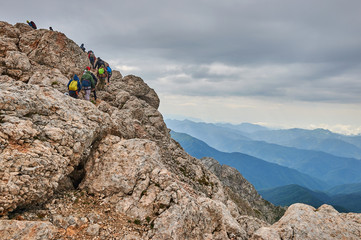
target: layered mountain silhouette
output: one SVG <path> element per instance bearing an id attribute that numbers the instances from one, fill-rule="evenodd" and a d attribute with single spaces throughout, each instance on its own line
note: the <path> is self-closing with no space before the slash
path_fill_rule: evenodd
<path id="1" fill-rule="evenodd" d="M 267 142 L 289 147 L 299 148 L 300 149 L 320 151 L 331 154 L 337 156 L 343 157 L 361 159 L 361 136 L 347 136 L 339 134 L 334 133 L 328 130 L 322 129 L 316 129 L 312 130 L 300 129 L 294 128 L 296 129 L 276 130 L 271 130 L 267 129 L 249 133 L 243 134 L 254 140 Z"/>
<path id="2" fill-rule="evenodd" d="M 322 192 L 320 191 L 313 191 L 307 188 L 297 185 L 293 184 L 270 189 L 262 190 L 259 191 L 263 198 L 267 200 L 276 205 L 284 206 L 288 206 L 297 203 L 304 203 L 313 206 L 317 208 L 324 204 L 328 204 L 333 205 L 334 208 L 341 212 L 361 212 L 361 191 L 355 192 L 350 192 L 346 194 L 330 194 L 331 191 Z M 345 185 L 340 186 L 340 189 L 342 186 L 346 187 Z"/>
<path id="3" fill-rule="evenodd" d="M 249 155 L 235 152 L 233 153 L 228 153 L 219 151 L 211 147 L 204 142 L 184 133 L 179 133 L 172 131 L 171 134 L 174 139 L 179 142 L 186 151 L 191 155 L 197 158 L 210 157 L 214 158 L 222 164 L 226 164 L 235 168 L 251 183 L 255 186 L 256 189 L 263 189 L 286 185 L 287 184 L 298 184 L 313 189 L 325 189 L 328 185 L 324 182 L 318 179 L 305 174 L 301 173 L 296 170 L 285 167 L 256 158 Z"/>
<path id="4" fill-rule="evenodd" d="M 268 136 L 269 142 L 256 140 L 259 139 L 266 139 L 264 127 L 259 127 L 252 125 L 246 125 L 240 126 L 225 124 L 196 123 L 188 120 L 183 121 L 171 120 L 166 120 L 168 127 L 177 132 L 186 133 L 206 143 L 210 146 L 220 151 L 227 152 L 238 152 L 250 155 L 272 163 L 295 169 L 303 173 L 319 179 L 325 182 L 331 186 L 361 182 L 361 160 L 354 158 L 336 156 L 326 152 L 289 147 L 273 143 L 270 141 L 278 138 L 271 136 L 274 132 L 280 136 L 278 142 L 285 142 L 289 139 L 298 139 L 299 142 L 302 137 L 295 137 L 295 133 L 302 132 L 297 135 L 302 135 L 311 142 L 320 141 L 319 139 L 323 139 L 323 144 L 330 143 L 343 143 L 333 149 L 341 149 L 345 146 L 345 152 L 350 148 L 357 150 L 357 143 L 360 138 L 359 136 L 350 137 L 331 133 L 330 131 L 317 129 L 313 131 L 303 130 L 275 131 L 268 131 L 270 136 Z M 303 144 L 306 145 L 306 139 Z"/>

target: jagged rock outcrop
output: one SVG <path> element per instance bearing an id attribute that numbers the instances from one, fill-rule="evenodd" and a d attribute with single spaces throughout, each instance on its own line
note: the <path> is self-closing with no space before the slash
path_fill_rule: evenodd
<path id="1" fill-rule="evenodd" d="M 285 209 L 273 205 L 261 197 L 253 186 L 253 185 L 248 182 L 236 169 L 226 165 L 222 165 L 216 160 L 212 158 L 206 157 L 208 158 L 202 158 L 201 160 L 210 171 L 212 172 L 220 179 L 229 195 L 232 196 L 235 202 L 242 211 L 242 214 L 256 217 L 272 223 L 276 222 L 285 213 Z"/>
<path id="2" fill-rule="evenodd" d="M 83 51 L 63 34 L 42 29 L 34 30 L 24 24 L 11 25 L 0 21 L 0 215 L 0 234 L 5 239 L 249 239 L 259 228 L 271 226 L 264 219 L 271 220 L 265 216 L 254 214 L 247 216 L 243 205 L 255 209 L 262 209 L 261 205 L 250 203 L 248 199 L 257 200 L 257 195 L 249 190 L 243 191 L 239 187 L 233 188 L 226 184 L 240 180 L 223 174 L 225 185 L 200 160 L 190 156 L 171 138 L 162 116 L 158 111 L 159 99 L 156 93 L 139 77 L 131 75 L 123 77 L 120 72 L 114 70 L 110 85 L 103 91 L 97 91 L 100 100 L 94 103 L 64 95 L 69 77 L 75 73 L 80 75 L 89 62 Z"/>
<path id="3" fill-rule="evenodd" d="M 349 213 L 347 214 L 343 213 L 339 213 L 331 206 L 327 205 L 323 205 L 317 209 L 316 209 L 311 206 L 303 204 L 295 204 L 290 206 L 283 217 L 276 223 L 270 227 L 263 227 L 257 230 L 251 239 L 260 240 L 265 240 L 272 239 L 276 240 L 287 239 L 303 239 L 307 240 L 316 239 L 324 240 L 335 239 L 347 239 L 352 240 L 361 239 L 361 214 Z"/>
<path id="4" fill-rule="evenodd" d="M 72 172 L 82 159 L 87 158 L 94 143 L 97 139 L 108 132 L 111 126 L 110 116 L 96 109 L 91 102 L 77 101 L 52 88 L 25 84 L 11 80 L 5 81 L 0 77 L 1 88 L 0 95 L 0 147 L 1 165 L 0 183 L 1 187 L 0 206 L 0 213 L 5 213 L 13 210 L 20 206 L 24 206 L 40 200 L 52 195 L 61 180 Z"/>
<path id="5" fill-rule="evenodd" d="M 43 80 L 43 84 L 49 86 L 49 82 L 54 87 L 61 91 L 66 91 L 66 79 L 70 78 L 75 73 L 80 74 L 89 63 L 87 58 L 87 54 L 82 51 L 76 43 L 69 39 L 62 33 L 55 31 L 49 31 L 44 29 L 34 30 L 26 24 L 19 23 L 14 26 L 5 22 L 0 22 L 0 73 L 21 81 L 26 82 L 30 80 L 36 81 Z"/>

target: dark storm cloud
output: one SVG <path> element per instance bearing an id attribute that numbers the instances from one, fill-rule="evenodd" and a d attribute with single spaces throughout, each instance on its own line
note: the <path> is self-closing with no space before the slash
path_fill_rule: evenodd
<path id="1" fill-rule="evenodd" d="M 140 75 L 158 92 L 167 94 L 215 96 L 249 96 L 293 99 L 305 101 L 361 102 L 360 88 L 361 44 L 361 1 L 355 0 L 344 1 L 338 0 L 301 1 L 289 0 L 244 0 L 154 1 L 38 1 L 10 1 L 0 9 L 2 20 L 14 23 L 25 22 L 28 18 L 34 20 L 42 29 L 50 26 L 64 33 L 79 44 L 84 42 L 86 47 L 95 51 L 98 56 L 111 61 L 125 72 L 129 69 L 134 72 L 129 73 Z"/>

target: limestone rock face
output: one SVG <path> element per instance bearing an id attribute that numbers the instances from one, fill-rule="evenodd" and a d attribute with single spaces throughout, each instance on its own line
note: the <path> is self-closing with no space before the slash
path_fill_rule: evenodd
<path id="1" fill-rule="evenodd" d="M 56 229 L 50 222 L 32 221 L 0 220 L 0 235 L 2 240 L 20 240 L 24 239 L 41 240 L 45 240 L 52 239 L 55 235 Z"/>
<path id="2" fill-rule="evenodd" d="M 256 231 L 252 238 L 257 240 L 266 239 L 324 239 L 361 239 L 361 214 L 349 213 L 347 214 L 343 213 L 339 213 L 331 206 L 327 205 L 323 205 L 316 210 L 315 208 L 304 204 L 295 204 L 290 206 L 283 217 L 276 223 L 270 227 L 263 227 Z"/>
<path id="3" fill-rule="evenodd" d="M 29 59 L 37 63 L 50 68 L 57 68 L 64 74 L 73 73 L 81 73 L 89 63 L 87 56 L 87 54 L 82 51 L 77 44 L 70 40 L 62 33 L 54 31 L 42 30 L 32 31 L 22 33 L 20 36 L 19 47 L 21 51 L 28 55 Z"/>
<path id="4" fill-rule="evenodd" d="M 169 238 L 182 239 L 193 239 L 202 238 L 206 233 L 210 236 L 215 233 L 221 239 L 226 239 L 228 235 L 237 236 L 245 239 L 246 234 L 239 226 L 237 222 L 231 215 L 226 205 L 221 202 L 198 196 L 196 192 L 178 179 L 176 175 L 170 172 L 162 163 L 159 149 L 153 141 L 139 139 L 123 140 L 115 136 L 109 136 L 102 141 L 91 159 L 86 166 L 86 176 L 80 187 L 93 194 L 101 194 L 105 197 L 105 201 L 115 205 L 118 212 L 126 214 L 138 219 L 154 219 L 154 229 L 147 235 L 153 239 L 165 239 Z M 193 231 L 189 232 L 188 226 L 193 226 Z"/>
<path id="5" fill-rule="evenodd" d="M 0 213 L 11 211 L 20 206 L 29 204 L 51 195 L 58 185 L 60 180 L 72 172 L 82 159 L 87 157 L 92 146 L 98 137 L 106 133 L 111 127 L 111 122 L 109 116 L 98 110 L 89 102 L 76 100 L 66 96 L 55 89 L 24 84 L 20 82 L 0 80 L 1 87 L 0 96 L 0 154 L 1 158 L 0 165 L 1 170 L 0 179 L 1 192 L 0 201 Z"/>
<path id="6" fill-rule="evenodd" d="M 69 79 L 75 74 L 80 75 L 89 63 L 86 52 L 85 54 L 76 43 L 69 39 L 62 33 L 43 29 L 39 30 L 34 30 L 26 24 L 17 24 L 13 26 L 5 22 L 0 22 L 0 72 L 9 76 L 17 80 L 27 82 L 32 78 L 37 78 L 36 84 L 41 84 L 48 79 L 49 72 L 58 71 L 57 76 L 62 84 L 65 79 Z M 57 85 L 58 79 L 52 80 L 53 85 Z M 66 88 L 61 84 L 64 92 Z"/>

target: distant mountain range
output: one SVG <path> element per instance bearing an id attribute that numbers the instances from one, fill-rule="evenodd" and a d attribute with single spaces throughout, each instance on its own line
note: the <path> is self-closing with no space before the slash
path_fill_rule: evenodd
<path id="1" fill-rule="evenodd" d="M 271 163 L 275 163 L 286 167 L 291 168 L 325 182 L 331 186 L 361 182 L 361 160 L 358 159 L 361 153 L 361 136 L 346 136 L 333 133 L 327 130 L 320 129 L 312 130 L 295 129 L 285 130 L 270 130 L 264 127 L 252 124 L 242 124 L 238 125 L 224 124 L 198 123 L 187 120 L 182 121 L 174 120 L 166 120 L 166 123 L 169 128 L 177 132 L 186 133 L 206 143 L 210 146 L 220 151 L 227 152 L 238 152 L 253 156 Z M 342 156 L 352 155 L 354 158 Z M 336 155 L 329 153 L 334 151 Z"/>
<path id="2" fill-rule="evenodd" d="M 291 147 L 308 150 L 320 151 L 341 157 L 361 159 L 361 136 L 347 136 L 339 134 L 333 133 L 331 131 L 323 129 L 308 130 L 302 129 L 274 130 L 265 129 L 253 132 L 242 134 L 254 140 L 259 141 L 263 141 L 289 147 Z"/>
<path id="3" fill-rule="evenodd" d="M 359 193 L 361 194 L 361 183 L 356 183 L 352 184 L 348 184 L 340 185 L 333 187 L 332 188 L 327 190 L 326 193 L 330 195 L 346 194 Z"/>
<path id="4" fill-rule="evenodd" d="M 304 203 L 313 206 L 317 208 L 323 204 L 329 204 L 334 206 L 338 211 L 343 212 L 354 212 L 361 213 L 361 191 L 350 193 L 342 193 L 334 195 L 323 192 L 317 191 L 313 191 L 301 186 L 294 184 L 288 185 L 270 189 L 258 191 L 262 196 L 265 199 L 271 202 L 276 205 L 281 206 L 288 206 L 294 203 Z M 343 186 L 348 190 L 350 186 L 345 185 L 337 187 L 340 191 Z M 358 185 L 358 187 L 361 187 L 361 183 L 352 185 Z"/>
<path id="5" fill-rule="evenodd" d="M 281 166 L 277 164 L 267 162 L 263 160 L 241 153 L 227 153 L 219 151 L 211 147 L 204 142 L 193 137 L 187 134 L 171 131 L 172 137 L 181 144 L 182 147 L 191 155 L 197 158 L 210 157 L 214 158 L 221 164 L 225 164 L 235 168 L 252 184 L 258 189 L 272 188 L 278 186 L 282 186 L 288 184 L 298 184 L 311 189 L 325 189 L 329 186 L 320 180 L 305 174 L 301 173 L 296 170 Z"/>

